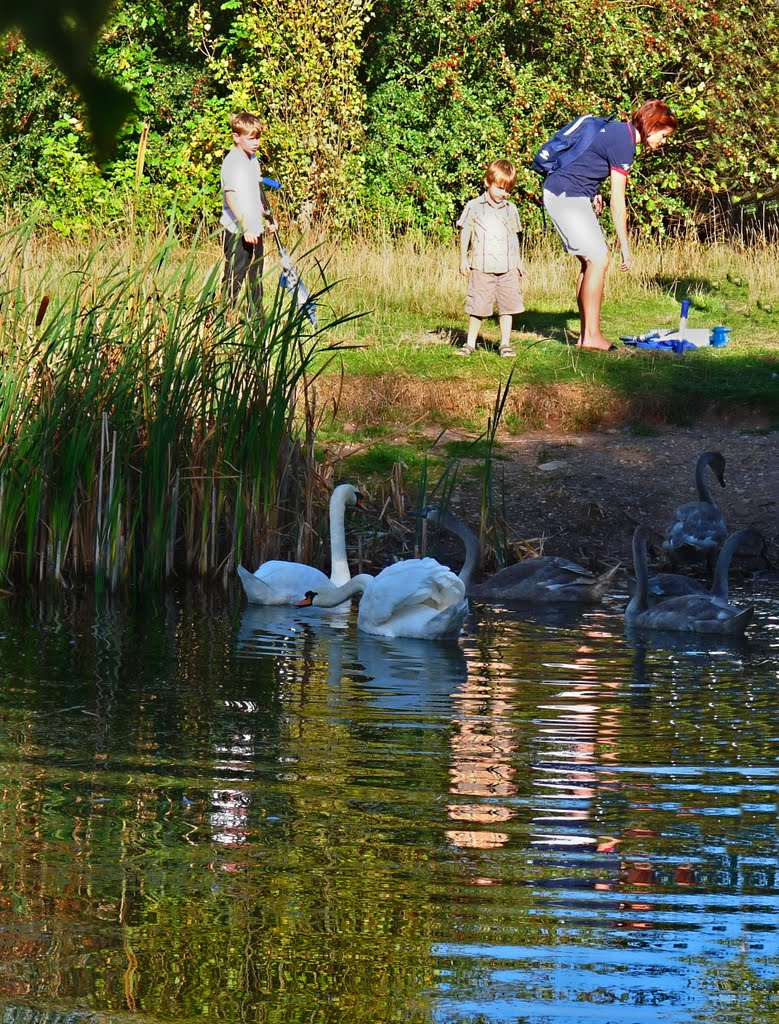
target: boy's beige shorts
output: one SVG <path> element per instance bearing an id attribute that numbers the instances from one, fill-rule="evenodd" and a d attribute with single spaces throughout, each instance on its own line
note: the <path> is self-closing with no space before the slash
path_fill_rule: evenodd
<path id="1" fill-rule="evenodd" d="M 525 308 L 520 286 L 519 270 L 511 270 L 503 274 L 485 272 L 472 269 L 470 272 L 466 300 L 466 314 L 481 318 L 491 316 L 496 304 L 499 315 L 517 314 L 523 312 Z"/>

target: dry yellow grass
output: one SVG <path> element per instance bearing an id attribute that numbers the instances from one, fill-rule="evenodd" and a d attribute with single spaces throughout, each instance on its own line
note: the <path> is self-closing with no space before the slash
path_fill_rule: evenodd
<path id="1" fill-rule="evenodd" d="M 380 375 L 324 376 L 316 384 L 319 403 L 326 405 L 337 404 L 355 432 L 392 422 L 401 432 L 422 425 L 471 422 L 485 423 L 495 404 L 495 387 L 481 387 L 470 379 L 451 379 L 442 387 L 440 381 L 427 381 L 413 374 L 396 373 Z M 661 396 L 646 400 L 640 410 L 605 386 L 596 383 L 575 381 L 524 386 L 518 383 L 513 386 L 507 400 L 503 416 L 503 426 L 527 429 L 581 430 L 625 421 L 631 415 L 639 415 L 645 422 L 663 418 L 664 406 Z"/>
<path id="2" fill-rule="evenodd" d="M 446 246 L 439 242 L 405 239 L 377 241 L 359 239 L 343 244 L 324 242 L 319 251 L 331 278 L 344 282 L 335 289 L 337 303 L 346 305 L 358 298 L 362 305 L 377 312 L 402 308 L 410 313 L 437 313 L 444 317 L 462 318 L 464 283 L 458 271 L 456 243 Z M 657 243 L 641 242 L 635 246 L 633 268 L 629 274 L 621 274 L 613 263 L 609 270 L 606 290 L 610 292 L 614 277 L 619 276 L 619 300 L 626 302 L 660 289 L 658 278 L 670 289 L 674 282 L 697 280 L 717 285 L 735 277 L 747 284 L 751 297 L 773 303 L 779 302 L 779 246 L 767 244 L 755 248 L 719 243 L 704 245 L 694 240 Z M 540 243 L 524 251 L 528 275 L 524 283 L 526 305 L 531 308 L 552 303 L 569 304 L 577 266 L 562 251 L 552 231 Z"/>
<path id="3" fill-rule="evenodd" d="M 462 315 L 463 280 L 458 271 L 456 238 L 448 245 L 432 238 L 331 238 L 310 236 L 302 239 L 291 236 L 284 239 L 288 248 L 307 254 L 300 262 L 310 270 L 306 283 L 317 286 L 318 265 L 324 268 L 327 279 L 344 282 L 334 289 L 339 304 L 350 307 L 356 298 L 369 300 L 369 309 L 402 308 L 410 312 Z M 770 302 L 779 302 L 779 244 L 746 245 L 719 243 L 705 244 L 693 239 L 656 242 L 640 241 L 635 245 L 633 270 L 624 276 L 612 265 L 608 275 L 621 277 L 620 291 L 625 295 L 655 287 L 658 276 L 665 281 L 699 279 L 710 283 L 738 277 L 748 284 L 750 294 Z M 130 261 L 142 264 L 164 239 L 130 239 L 111 233 L 86 239 L 66 239 L 51 232 L 33 230 L 23 258 L 32 281 L 54 273 L 60 276 L 83 265 L 90 253 L 96 269 Z M 550 229 L 539 242 L 526 246 L 524 255 L 529 274 L 524 286 L 528 305 L 569 298 L 575 264 L 562 252 L 556 234 Z M 204 272 L 222 259 L 220 231 L 195 243 Z M 20 226 L 7 217 L 0 230 L 4 237 L 1 253 L 6 256 L 15 236 L 7 233 Z M 276 264 L 275 246 L 269 245 L 268 271 Z M 190 247 L 182 242 L 182 252 Z"/>

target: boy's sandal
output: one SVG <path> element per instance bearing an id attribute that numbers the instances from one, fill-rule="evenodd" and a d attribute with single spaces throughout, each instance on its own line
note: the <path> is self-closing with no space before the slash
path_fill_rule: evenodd
<path id="1" fill-rule="evenodd" d="M 514 349 L 509 345 L 505 345 L 500 347 L 499 353 L 501 357 L 508 358 L 512 358 L 516 357 L 516 353 Z"/>
<path id="2" fill-rule="evenodd" d="M 472 355 L 475 351 L 475 346 L 471 346 L 465 343 L 462 347 L 456 350 L 456 354 L 460 356 L 468 356 Z"/>

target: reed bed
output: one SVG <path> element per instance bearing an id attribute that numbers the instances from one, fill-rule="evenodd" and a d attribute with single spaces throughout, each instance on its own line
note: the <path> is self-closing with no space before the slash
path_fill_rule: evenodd
<path id="1" fill-rule="evenodd" d="M 65 247 L 53 252 L 32 239 L 30 225 L 6 232 L 0 239 L 3 273 L 0 298 L 0 573 L 9 587 L 23 581 L 68 583 L 90 577 L 101 590 L 129 582 L 155 587 L 174 572 L 210 577 L 230 574 L 239 558 L 249 565 L 280 554 L 314 561 L 319 551 L 319 526 L 330 482 L 312 454 L 317 413 L 312 402 L 313 360 L 328 350 L 324 328 L 313 328 L 286 293 L 276 288 L 263 318 L 230 311 L 220 298 L 221 267 L 212 244 L 196 245 L 184 253 L 171 239 L 144 249 L 97 247 L 85 253 Z"/>

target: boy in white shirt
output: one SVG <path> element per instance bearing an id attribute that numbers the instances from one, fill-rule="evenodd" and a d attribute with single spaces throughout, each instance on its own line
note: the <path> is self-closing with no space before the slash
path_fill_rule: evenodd
<path id="1" fill-rule="evenodd" d="M 247 283 L 247 297 L 251 305 L 262 314 L 263 234 L 265 230 L 276 231 L 277 225 L 264 209 L 260 188 L 261 172 L 257 156 L 263 125 L 259 118 L 247 112 L 242 112 L 229 119 L 235 145 L 224 158 L 221 170 L 223 209 L 220 221 L 225 229 L 223 243 L 225 265 L 223 294 L 234 306 L 245 279 Z"/>
<path id="2" fill-rule="evenodd" d="M 506 160 L 497 160 L 490 165 L 485 176 L 485 193 L 467 203 L 457 224 L 460 229 L 460 271 L 469 278 L 465 311 L 470 315 L 467 340 L 457 354 L 467 356 L 474 352 L 482 321 L 486 316 L 491 316 L 497 303 L 500 328 L 500 356 L 515 357 L 510 338 L 514 315 L 525 309 L 519 280 L 526 275 L 519 251 L 519 236 L 521 224 L 516 206 L 507 199 L 515 183 L 517 175 L 514 165 Z"/>

